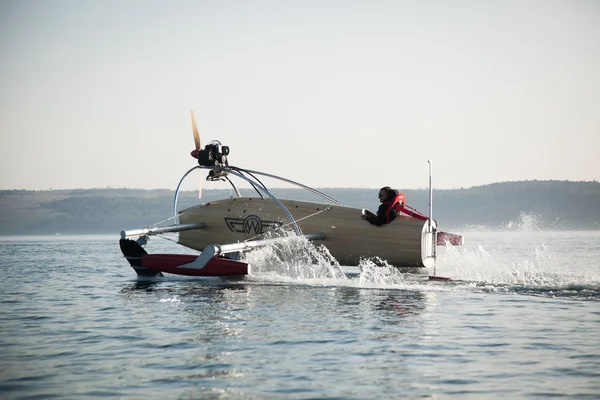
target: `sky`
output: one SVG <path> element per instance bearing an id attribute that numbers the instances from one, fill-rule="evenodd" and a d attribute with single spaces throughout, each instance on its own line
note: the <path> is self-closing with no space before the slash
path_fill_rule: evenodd
<path id="1" fill-rule="evenodd" d="M 194 110 L 203 145 L 216 138 L 230 147 L 229 164 L 279 175 L 316 188 L 333 187 L 379 188 L 386 185 L 408 189 L 428 187 L 428 160 L 432 159 L 432 183 L 438 189 L 464 188 L 504 181 L 541 180 L 599 181 L 600 173 L 600 2 L 593 0 L 412 1 L 392 0 L 304 1 L 0 0 L 0 189 L 153 188 L 175 189 L 182 175 L 197 164 L 189 153 L 194 147 L 189 110 Z M 194 171 L 182 188 L 193 190 L 201 176 Z M 204 188 L 222 188 L 221 183 L 204 183 Z"/>

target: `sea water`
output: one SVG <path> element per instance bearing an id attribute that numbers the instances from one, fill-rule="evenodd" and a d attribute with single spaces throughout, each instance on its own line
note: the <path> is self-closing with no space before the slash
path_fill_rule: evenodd
<path id="1" fill-rule="evenodd" d="M 464 232 L 465 246 L 439 249 L 436 275 L 456 278 L 454 282 L 426 282 L 407 278 L 365 259 L 360 277 L 332 261 L 324 249 L 301 242 L 259 250 L 248 257 L 253 266 L 252 275 L 242 280 L 170 276 L 140 281 L 120 253 L 117 236 L 3 237 L 0 241 L 0 399 L 97 399 L 101 398 L 162 399 L 241 399 L 505 398 L 600 398 L 600 232 L 546 232 L 519 229 L 493 232 L 477 230 Z M 183 252 L 175 243 L 153 238 L 146 248 L 150 252 Z"/>

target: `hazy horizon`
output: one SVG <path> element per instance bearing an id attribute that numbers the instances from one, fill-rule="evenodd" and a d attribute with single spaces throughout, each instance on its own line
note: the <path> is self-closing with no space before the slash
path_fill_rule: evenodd
<path id="1" fill-rule="evenodd" d="M 176 185 L 173 187 L 160 187 L 150 188 L 128 187 L 89 187 L 85 188 L 81 187 L 67 188 L 31 189 L 22 189 L 16 188 L 4 189 L 0 189 L 0 191 L 61 191 L 84 190 L 142 190 L 146 191 L 157 190 L 175 191 Z M 546 182 L 598 184 L 598 181 L 548 180 L 534 180 L 492 182 L 466 187 L 462 187 L 438 188 L 433 185 L 433 190 L 461 190 L 497 184 L 525 183 L 530 182 Z M 372 190 L 378 191 L 379 187 L 357 187 L 313 186 L 314 189 L 343 189 Z M 267 185 L 269 190 L 279 190 L 294 189 L 303 190 L 302 188 L 292 185 L 285 186 L 271 185 Z M 203 191 L 210 190 L 232 190 L 231 184 L 226 186 L 214 187 L 203 187 Z M 428 187 L 417 187 L 411 188 L 395 186 L 394 189 L 411 190 L 428 190 Z M 242 185 L 236 182 L 236 186 L 241 190 L 248 190 L 253 191 L 254 189 L 248 185 Z M 195 192 L 199 189 L 189 188 L 181 189 L 182 192 Z"/>
<path id="2" fill-rule="evenodd" d="M 231 148 L 230 164 L 276 174 L 316 188 L 377 188 L 387 185 L 410 190 L 428 187 L 428 159 L 433 159 L 433 186 L 437 189 L 460 189 L 500 182 L 536 180 L 600 181 L 600 37 L 600 3 L 592 1 L 404 1 L 243 2 L 145 1 L 7 1 L 0 3 L 0 143 L 4 153 L 0 160 L 0 189 L 63 190 L 96 188 L 175 189 L 180 177 L 194 165 L 190 110 L 194 109 L 203 145 L 216 138 Z M 195 172 L 182 189 L 195 190 L 199 181 Z M 230 187 L 227 183 L 205 183 L 205 189 Z"/>

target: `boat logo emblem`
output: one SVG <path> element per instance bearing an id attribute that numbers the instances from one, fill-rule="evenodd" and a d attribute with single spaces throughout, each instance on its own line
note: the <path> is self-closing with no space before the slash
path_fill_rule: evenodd
<path id="1" fill-rule="evenodd" d="M 227 225 L 229 229 L 233 232 L 239 233 L 254 234 L 261 234 L 273 229 L 275 229 L 281 226 L 281 223 L 277 221 L 268 221 L 262 220 L 256 215 L 249 215 L 245 218 L 224 218 Z"/>

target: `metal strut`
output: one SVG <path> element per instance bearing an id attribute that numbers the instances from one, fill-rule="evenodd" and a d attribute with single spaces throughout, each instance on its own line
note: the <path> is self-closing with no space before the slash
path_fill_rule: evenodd
<path id="1" fill-rule="evenodd" d="M 177 204 L 181 186 L 184 179 L 195 169 L 202 169 L 213 170 L 217 169 L 234 175 L 244 180 L 252 185 L 257 192 L 261 192 L 267 195 L 277 203 L 287 216 L 297 235 L 301 235 L 301 231 L 289 210 L 272 194 L 269 191 L 253 174 L 257 174 L 276 179 L 295 185 L 320 196 L 332 202 L 338 206 L 343 204 L 328 195 L 317 190 L 297 182 L 278 176 L 258 171 L 242 169 L 231 166 L 217 168 L 210 166 L 199 165 L 190 169 L 183 175 L 178 184 L 175 192 L 173 204 L 173 216 L 178 222 Z M 240 171 L 243 171 L 251 175 L 253 179 L 247 177 Z M 230 180 L 230 182 L 239 196 L 239 192 Z"/>

